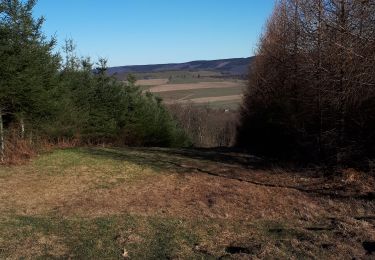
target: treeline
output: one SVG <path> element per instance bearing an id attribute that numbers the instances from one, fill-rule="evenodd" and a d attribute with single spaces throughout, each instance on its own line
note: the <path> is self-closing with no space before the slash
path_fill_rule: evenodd
<path id="1" fill-rule="evenodd" d="M 237 119 L 237 110 L 221 109 L 213 109 L 208 106 L 201 106 L 191 103 L 180 104 L 179 102 L 174 104 L 169 104 L 167 107 L 173 117 L 185 131 L 194 146 L 207 148 L 218 147 L 229 147 L 233 146 L 235 142 Z"/>
<path id="2" fill-rule="evenodd" d="M 250 80 L 241 111 L 241 121 L 237 136 L 237 144 L 259 154 L 285 159 L 309 162 L 319 162 L 335 166 L 364 166 L 366 161 L 375 156 L 375 1 L 368 0 L 278 0 L 273 14 L 267 24 L 266 30 L 260 41 L 255 61 L 250 72 Z"/>
<path id="3" fill-rule="evenodd" d="M 185 134 L 161 103 L 161 100 L 149 93 L 143 94 L 135 84 L 135 78 L 129 75 L 127 83 L 120 82 L 106 75 L 106 59 L 101 59 L 95 64 L 91 62 L 89 58 L 78 58 L 75 54 L 73 41 L 67 40 L 64 50 L 64 56 L 54 53 L 55 39 L 47 40 L 41 30 L 44 19 L 33 19 L 32 10 L 35 5 L 35 0 L 24 1 L 16 0 L 0 0 L 0 157 L 3 162 L 6 158 L 6 153 L 18 148 L 13 146 L 17 137 L 30 145 L 35 145 L 36 140 L 47 140 L 52 143 L 62 139 L 74 140 L 79 144 L 86 143 L 90 144 L 109 143 L 120 145 L 135 145 L 180 146 L 188 145 L 189 141 Z"/>

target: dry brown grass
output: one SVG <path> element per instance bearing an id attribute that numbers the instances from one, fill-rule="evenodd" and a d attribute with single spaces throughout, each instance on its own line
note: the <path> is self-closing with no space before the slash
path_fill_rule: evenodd
<path id="1" fill-rule="evenodd" d="M 323 200 L 312 197 L 293 189 L 268 187 L 234 179 L 207 175 L 194 171 L 193 165 L 187 165 L 189 173 L 178 173 L 172 172 L 147 178 L 141 182 L 121 185 L 110 189 L 97 189 L 84 192 L 65 203 L 61 210 L 62 215 L 80 215 L 92 217 L 130 212 L 135 214 L 146 215 L 157 215 L 173 217 L 192 218 L 196 216 L 203 218 L 213 218 L 232 219 L 252 221 L 259 219 L 298 218 L 302 216 L 314 217 L 328 215 L 324 210 Z M 224 171 L 223 165 L 208 167 L 210 171 L 219 173 Z M 268 173 L 252 171 L 252 174 L 264 175 Z M 250 174 L 246 171 L 240 174 L 244 175 Z"/>
<path id="2" fill-rule="evenodd" d="M 47 248 L 49 253 L 50 257 L 56 258 L 60 258 L 64 256 L 68 251 L 68 247 L 64 243 L 63 239 L 54 235 L 46 235 L 42 233 L 37 233 L 33 238 L 29 238 L 22 243 L 13 244 L 15 245 L 11 249 L 12 259 L 25 259 L 25 256 L 27 256 L 27 259 L 32 259 L 38 256 L 43 255 Z"/>
<path id="3" fill-rule="evenodd" d="M 78 215 L 95 217 L 109 214 L 132 213 L 146 215 L 166 215 L 190 218 L 196 216 L 211 218 L 223 218 L 253 220 L 261 218 L 273 219 L 284 218 L 298 218 L 302 216 L 309 218 L 329 216 L 334 212 L 343 216 L 357 212 L 362 205 L 354 203 L 349 206 L 343 200 L 335 200 L 333 206 L 328 205 L 334 201 L 317 195 L 313 191 L 318 190 L 321 185 L 327 187 L 327 183 L 322 183 L 323 179 L 314 179 L 297 177 L 293 174 L 282 171 L 247 170 L 240 167 L 218 163 L 214 164 L 192 160 L 182 164 L 184 172 L 180 173 L 170 170 L 162 174 L 157 174 L 149 169 L 144 169 L 132 163 L 125 165 L 121 163 L 116 170 L 109 170 L 105 172 L 108 162 L 101 165 L 94 165 L 81 164 L 78 159 L 77 164 L 62 170 L 60 165 L 55 166 L 51 165 L 45 168 L 41 174 L 38 166 L 22 166 L 18 168 L 11 168 L 16 174 L 7 175 L 0 179 L 0 206 L 3 210 L 20 214 L 44 214 L 57 211 L 64 215 Z M 363 183 L 364 176 L 356 181 L 356 185 L 361 185 L 361 192 L 371 192 L 371 185 L 375 184 L 374 179 L 368 179 Z M 126 178 L 133 175 L 141 180 L 137 182 L 127 182 Z M 202 173 L 201 169 L 210 173 L 214 173 L 219 176 Z M 351 185 L 355 189 L 359 189 L 352 180 Z M 348 182 L 337 180 L 339 185 Z"/>
<path id="4" fill-rule="evenodd" d="M 78 138 L 59 138 L 56 140 L 52 140 L 52 141 L 47 138 L 40 137 L 34 138 L 29 137 L 21 138 L 20 134 L 17 128 L 11 128 L 8 132 L 6 136 L 5 141 L 4 160 L 0 164 L 5 165 L 18 165 L 26 163 L 31 159 L 35 157 L 42 152 L 46 152 L 51 151 L 54 149 L 58 149 L 73 148 L 82 145 L 82 141 Z"/>
<path id="5" fill-rule="evenodd" d="M 5 146 L 4 155 L 5 153 L 3 164 L 19 164 L 24 162 L 30 159 L 36 155 L 37 153 L 36 149 L 31 141 L 27 139 L 22 139 L 19 134 L 16 130 L 12 129 L 7 136 L 5 140 Z"/>
<path id="6" fill-rule="evenodd" d="M 288 257 L 287 248 L 279 247 L 274 240 L 300 251 L 303 256 L 317 257 L 321 253 L 320 243 L 330 250 L 327 256 L 342 254 L 346 257 L 351 256 L 366 256 L 360 242 L 375 240 L 375 233 L 371 216 L 375 216 L 375 204 L 373 200 L 361 196 L 372 192 L 375 184 L 374 176 L 348 169 L 343 175 L 331 180 L 321 176 L 312 178 L 307 175 L 276 168 L 270 169 L 250 169 L 238 163 L 229 162 L 228 158 L 240 158 L 241 156 L 226 154 L 227 159 L 212 160 L 211 153 L 187 152 L 163 150 L 123 149 L 98 149 L 62 150 L 42 156 L 31 164 L 16 167 L 0 168 L 0 219 L 11 219 L 15 216 L 48 216 L 53 215 L 66 220 L 77 218 L 90 219 L 107 218 L 126 215 L 141 216 L 145 218 L 180 219 L 184 224 L 196 221 L 206 221 L 219 232 L 215 236 L 209 235 L 203 227 L 193 228 L 195 234 L 201 237 L 201 242 L 192 248 L 189 245 L 179 253 L 181 259 L 188 254 L 202 253 L 218 257 L 226 253 L 217 249 L 231 243 L 252 248 L 258 258 L 274 255 Z M 137 226 L 135 233 L 129 233 L 124 241 L 140 246 L 147 239 L 139 236 L 151 227 L 143 224 L 147 226 Z M 69 250 L 60 238 L 52 236 L 53 251 L 52 255 L 60 256 Z M 38 239 L 27 242 L 35 254 L 50 239 L 43 233 Z M 233 223 L 237 223 L 238 231 L 233 230 Z M 188 231 L 192 227 L 184 226 Z M 249 241 L 249 236 L 256 240 Z M 250 254 L 242 254 L 246 258 Z"/>

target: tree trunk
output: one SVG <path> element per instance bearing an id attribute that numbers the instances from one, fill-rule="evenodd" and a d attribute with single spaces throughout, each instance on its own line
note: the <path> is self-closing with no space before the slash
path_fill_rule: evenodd
<path id="1" fill-rule="evenodd" d="M 318 22 L 317 39 L 318 59 L 316 75 L 316 79 L 317 99 L 318 119 L 319 121 L 318 140 L 318 152 L 319 160 L 322 160 L 323 156 L 322 140 L 323 134 L 322 135 L 323 129 L 323 118 L 322 97 L 321 85 L 322 83 L 321 73 L 322 61 L 322 8 L 323 8 L 322 4 L 322 0 L 319 0 L 318 5 Z"/>
<path id="2" fill-rule="evenodd" d="M 24 139 L 25 133 L 25 126 L 24 119 L 22 116 L 20 119 L 21 133 L 21 138 Z"/>
<path id="3" fill-rule="evenodd" d="M 340 61 L 339 84 L 339 110 L 340 108 L 339 115 L 339 131 L 338 129 L 339 134 L 337 158 L 337 164 L 338 168 L 342 168 L 343 166 L 345 154 L 345 141 L 346 119 L 345 121 L 346 115 L 346 97 L 344 83 L 345 74 L 344 63 L 344 49 L 341 49 L 339 54 L 340 56 Z M 345 46 L 345 36 L 346 22 L 346 18 L 345 11 L 346 13 L 345 5 L 345 1 L 341 0 L 339 20 L 340 41 L 343 46 Z"/>
<path id="4" fill-rule="evenodd" d="M 4 162 L 5 158 L 5 143 L 4 134 L 3 119 L 3 115 L 1 109 L 0 111 L 0 161 L 3 162 Z"/>

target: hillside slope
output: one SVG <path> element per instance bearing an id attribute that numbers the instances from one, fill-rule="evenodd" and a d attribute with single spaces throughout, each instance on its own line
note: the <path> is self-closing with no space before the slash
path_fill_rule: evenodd
<path id="1" fill-rule="evenodd" d="M 229 150 L 134 148 L 82 148 L 59 150 L 43 155 L 27 165 L 0 168 L 0 259 L 44 258 L 63 259 L 120 259 L 124 252 L 132 259 L 336 259 L 372 259 L 375 236 L 374 223 L 375 203 L 373 196 L 374 178 L 350 170 L 346 179 L 328 179 L 318 173 L 300 173 L 267 167 L 264 161 L 252 156 Z"/>
<path id="2" fill-rule="evenodd" d="M 134 65 L 126 66 L 112 67 L 108 68 L 107 73 L 110 75 L 120 76 L 124 74 L 131 73 L 152 73 L 166 71 L 213 71 L 218 72 L 224 75 L 243 75 L 247 74 L 250 65 L 254 58 L 253 56 L 248 58 L 235 58 L 231 59 L 211 60 L 210 61 L 204 60 L 198 61 L 194 61 L 183 63 L 160 64 L 148 65 Z"/>

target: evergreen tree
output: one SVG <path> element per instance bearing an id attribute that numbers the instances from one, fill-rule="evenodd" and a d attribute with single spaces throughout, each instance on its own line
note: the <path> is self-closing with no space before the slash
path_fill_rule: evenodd
<path id="1" fill-rule="evenodd" d="M 19 137 L 24 138 L 26 133 L 37 135 L 52 140 L 63 138 L 74 138 L 87 143 L 95 143 L 108 142 L 120 144 L 156 145 L 164 146 L 175 145 L 185 145 L 187 139 L 176 123 L 164 108 L 160 100 L 149 93 L 145 94 L 137 87 L 135 77 L 129 75 L 127 84 L 118 81 L 114 78 L 107 75 L 107 62 L 104 58 L 99 60 L 97 69 L 93 69 L 93 65 L 89 58 L 78 58 L 75 53 L 75 46 L 72 40 L 67 40 L 64 49 L 65 55 L 64 59 L 52 52 L 55 42 L 54 38 L 48 41 L 41 30 L 44 19 L 33 19 L 32 10 L 35 5 L 36 0 L 29 0 L 25 2 L 20 0 L 0 0 L 0 153 L 0 160 L 4 161 L 4 129 L 10 125 L 16 125 L 20 130 Z M 61 60 L 65 60 L 63 64 L 59 64 Z"/>
<path id="2" fill-rule="evenodd" d="M 50 98 L 50 93 L 57 83 L 56 78 L 59 61 L 58 56 L 52 54 L 52 50 L 55 43 L 54 39 L 47 41 L 41 30 L 44 19 L 40 18 L 35 20 L 32 16 L 32 10 L 35 4 L 35 0 L 31 0 L 24 2 L 17 0 L 1 0 L 0 4 L 1 8 L 1 17 L 0 26 L 2 35 L 0 52 L 2 62 L 6 66 L 1 66 L 0 71 L 1 79 L 0 86 L 2 110 L 16 118 L 21 126 L 21 135 L 24 136 L 26 121 L 29 125 L 34 127 L 51 116 L 53 111 L 53 104 Z"/>

